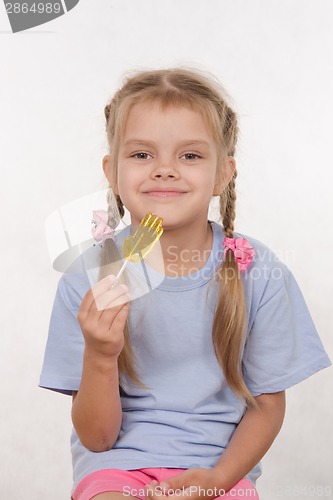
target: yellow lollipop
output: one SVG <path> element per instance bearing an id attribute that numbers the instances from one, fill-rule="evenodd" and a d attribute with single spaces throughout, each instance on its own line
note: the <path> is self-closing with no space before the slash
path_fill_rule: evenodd
<path id="1" fill-rule="evenodd" d="M 160 238 L 164 230 L 162 225 L 163 219 L 149 212 L 148 212 L 141 221 L 139 226 L 135 233 L 124 240 L 122 247 L 122 255 L 125 261 L 116 278 L 116 281 L 113 286 L 114 287 L 117 283 L 128 261 L 135 263 L 146 257 Z"/>

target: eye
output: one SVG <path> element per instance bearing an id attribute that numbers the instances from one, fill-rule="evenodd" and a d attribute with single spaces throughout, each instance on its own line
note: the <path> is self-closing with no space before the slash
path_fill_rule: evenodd
<path id="1" fill-rule="evenodd" d="M 190 152 L 192 153 L 187 153 L 182 156 L 184 157 L 188 157 L 185 159 L 191 160 L 195 160 L 200 158 L 202 157 L 195 153 Z"/>
<path id="2" fill-rule="evenodd" d="M 133 158 L 142 159 L 144 159 L 142 160 L 147 159 L 148 156 L 152 156 L 147 153 L 143 152 L 139 152 L 137 153 L 136 153 L 130 156 Z"/>

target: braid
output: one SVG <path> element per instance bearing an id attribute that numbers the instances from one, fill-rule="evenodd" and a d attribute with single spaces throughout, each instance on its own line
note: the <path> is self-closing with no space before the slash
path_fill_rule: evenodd
<path id="1" fill-rule="evenodd" d="M 114 104 L 116 100 L 116 96 L 115 95 L 111 102 L 104 107 L 104 112 L 106 123 L 106 129 L 108 132 L 108 129 L 110 118 L 112 104 Z M 119 195 L 115 194 L 118 210 L 121 217 L 121 218 L 124 217 L 125 212 L 123 203 Z M 108 194 L 107 202 L 108 200 L 108 211 L 110 214 L 111 210 L 109 209 L 111 209 L 110 205 L 112 202 L 111 198 Z M 119 95 L 119 90 L 118 93 Z"/>
<path id="2" fill-rule="evenodd" d="M 236 215 L 236 196 L 235 181 L 237 177 L 237 170 L 235 170 L 231 180 L 220 197 L 220 212 L 224 229 L 225 236 L 232 238 L 234 229 L 234 223 Z M 221 103 L 223 122 L 222 120 L 223 128 L 223 135 L 225 147 L 228 156 L 234 156 L 238 135 L 237 115 L 223 100 Z"/>
<path id="3" fill-rule="evenodd" d="M 106 126 L 107 126 L 109 121 L 110 111 L 111 105 L 109 104 L 104 107 L 104 113 L 106 121 Z"/>
<path id="4" fill-rule="evenodd" d="M 234 222 L 236 214 L 235 208 L 236 204 L 236 197 L 235 180 L 237 176 L 237 170 L 235 170 L 232 178 L 224 192 L 220 197 L 220 211 L 223 223 L 224 231 L 226 236 L 232 239 L 234 228 Z"/>
<path id="5" fill-rule="evenodd" d="M 119 195 L 116 195 L 116 199 L 118 208 L 121 218 L 124 217 L 125 212 L 123 203 Z"/>
<path id="6" fill-rule="evenodd" d="M 223 369 L 228 384 L 239 397 L 247 402 L 257 408 L 256 402 L 246 385 L 243 377 L 241 365 L 241 354 L 244 342 L 246 327 L 247 312 L 243 286 L 238 267 L 234 254 L 231 250 L 228 250 L 222 263 L 219 275 L 219 299 L 213 323 L 213 331 L 212 335 L 215 353 Z M 232 178 L 228 185 L 220 197 L 220 212 L 223 223 L 224 233 L 226 237 L 233 238 L 235 214 L 236 195 L 235 182 L 237 175 L 236 169 Z"/>
<path id="7" fill-rule="evenodd" d="M 235 149 L 238 137 L 238 133 L 237 116 L 235 112 L 228 106 L 225 106 L 224 115 L 224 119 L 223 136 L 226 144 L 227 154 L 231 156 L 235 156 Z"/>

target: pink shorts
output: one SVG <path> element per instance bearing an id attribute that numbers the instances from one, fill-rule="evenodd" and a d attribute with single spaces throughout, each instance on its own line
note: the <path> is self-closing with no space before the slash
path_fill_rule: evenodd
<path id="1" fill-rule="evenodd" d="M 187 469 L 165 468 L 141 468 L 143 469 L 132 470 L 108 469 L 97 471 L 90 474 L 80 481 L 73 494 L 72 500 L 89 500 L 100 493 L 109 492 L 122 492 L 126 497 L 133 496 L 143 500 L 148 500 L 144 493 L 144 486 L 154 480 L 159 482 L 164 481 L 181 473 Z M 238 500 L 250 499 L 259 500 L 257 491 L 248 479 L 243 478 L 232 488 L 224 494 L 217 490 L 207 494 L 217 494 L 216 498 Z"/>

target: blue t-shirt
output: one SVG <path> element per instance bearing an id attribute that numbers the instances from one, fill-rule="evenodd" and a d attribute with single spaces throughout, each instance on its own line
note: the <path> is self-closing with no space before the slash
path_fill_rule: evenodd
<path id="1" fill-rule="evenodd" d="M 140 282 L 148 283 L 149 294 L 139 296 L 131 302 L 129 317 L 130 336 L 140 380 L 147 386 L 144 390 L 125 376 L 121 377 L 122 426 L 118 439 L 111 450 L 99 453 L 91 452 L 82 446 L 74 429 L 71 438 L 74 478 L 73 490 L 83 477 L 94 471 L 107 468 L 130 469 L 157 467 L 176 468 L 213 467 L 223 453 L 246 409 L 228 386 L 215 356 L 212 341 L 212 326 L 218 286 L 213 274 L 219 270 L 223 257 L 223 227 L 215 222 L 210 222 L 213 230 L 213 247 L 206 264 L 197 271 L 182 277 L 165 276 L 140 263 L 130 264 L 128 270 Z M 285 390 L 331 364 L 318 335 L 300 290 L 290 270 L 263 244 L 252 238 L 236 233 L 234 237 L 246 237 L 257 252 L 253 261 L 242 276 L 248 312 L 247 334 L 242 357 L 244 380 L 253 396 Z M 68 394 L 79 389 L 82 370 L 84 340 L 77 318 L 77 311 L 84 296 L 96 280 L 101 248 L 97 245 L 85 251 L 69 272 L 64 273 L 59 281 L 51 317 L 40 386 Z M 246 477 L 254 484 L 261 473 L 260 461 Z M 121 250 L 122 240 L 130 234 L 129 226 L 117 235 L 117 246 Z"/>

